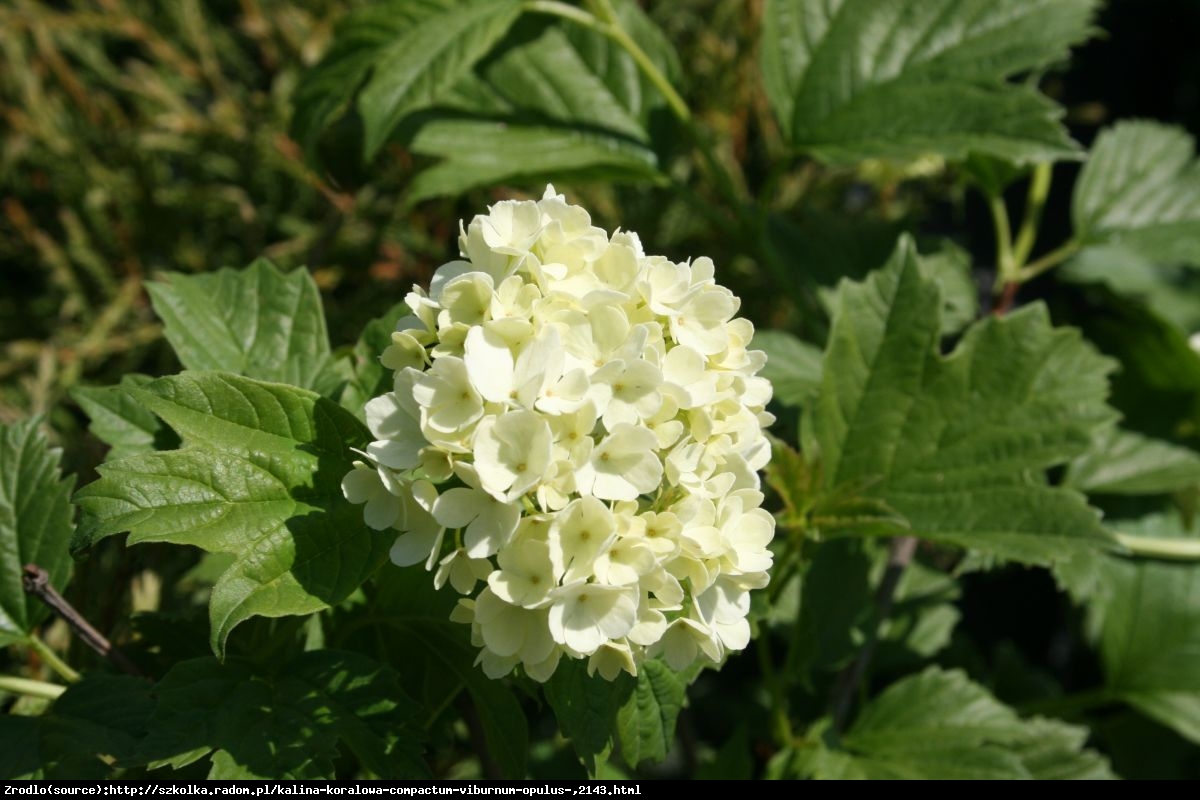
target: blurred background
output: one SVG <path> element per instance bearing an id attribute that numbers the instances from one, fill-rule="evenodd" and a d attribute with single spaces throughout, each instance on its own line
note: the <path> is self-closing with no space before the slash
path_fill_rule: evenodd
<path id="1" fill-rule="evenodd" d="M 178 370 L 142 286 L 162 271 L 203 272 L 267 257 L 283 268 L 307 267 L 322 290 L 333 346 L 351 346 L 363 328 L 456 253 L 458 224 L 497 199 L 541 194 L 542 185 L 513 185 L 413 204 L 407 189 L 422 159 L 396 143 L 366 167 L 353 148 L 325 142 L 322 168 L 315 168 L 290 136 L 292 92 L 304 70 L 319 60 L 350 0 L 175 0 L 84 0 L 56 2 L 0 0 L 0 423 L 45 414 L 65 450 L 67 471 L 89 481 L 104 452 L 68 391 L 74 386 L 113 384 L 129 373 L 165 374 Z M 936 163 L 898 169 L 877 163 L 839 171 L 807 164 L 783 176 L 770 173 L 768 109 L 756 76 L 759 0 L 661 0 L 641 3 L 679 50 L 686 99 L 751 197 L 769 189 L 782 217 L 798 225 L 772 242 L 785 255 L 804 252 L 820 285 L 882 261 L 900 231 L 950 238 L 971 254 L 985 303 L 995 257 L 992 228 L 984 202 Z M 1071 134 L 1084 145 L 1115 118 L 1148 117 L 1200 133 L 1200 0 L 1110 0 L 1098 19 L 1099 35 L 1077 50 L 1070 65 L 1045 77 L 1042 88 L 1066 107 Z M 1099 666 L 1079 642 L 1079 617 L 1045 572 L 1012 569 L 968 576 L 958 608 L 963 617 L 947 660 L 988 672 L 992 685 L 1045 673 L 1066 686 L 1094 681 Z M 648 187 L 581 183 L 556 186 L 593 211 L 597 225 L 637 230 L 650 250 L 680 259 L 704 253 L 718 264 L 718 278 L 743 298 L 743 313 L 760 326 L 788 327 L 820 345 L 824 325 L 819 307 L 802 307 L 783 276 L 697 215 L 687 197 Z M 173 551 L 150 546 L 96 557 L 80 568 L 72 592 L 94 610 L 97 626 L 107 631 L 133 607 L 158 604 L 156 589 L 192 569 Z M 1166 729 L 1128 712 L 1110 718 L 1104 734 L 1119 773 L 1196 776 L 1195 750 Z M 1042 295 L 1060 322 L 1080 325 L 1101 348 L 1118 354 L 1122 345 L 1104 321 L 1126 307 L 1113 304 L 1113 288 L 1044 280 L 1022 291 L 1022 302 Z M 1196 444 L 1200 433 L 1179 425 L 1162 403 L 1195 406 L 1196 387 L 1151 397 L 1138 375 L 1116 377 L 1114 399 L 1134 429 Z M 724 741 L 741 699 L 702 680 L 681 725 L 682 737 Z M 1043 248 L 1067 239 L 1073 166 L 1058 165 L 1042 231 Z M 1187 334 L 1200 327 L 1200 297 L 1165 296 L 1164 313 Z M 721 673 L 727 687 L 751 666 L 742 658 Z M 695 165 L 682 156 L 674 169 L 687 187 Z M 1011 190 L 1014 201 L 1025 194 L 1020 181 Z M 841 239 L 813 239 L 818 229 Z"/>

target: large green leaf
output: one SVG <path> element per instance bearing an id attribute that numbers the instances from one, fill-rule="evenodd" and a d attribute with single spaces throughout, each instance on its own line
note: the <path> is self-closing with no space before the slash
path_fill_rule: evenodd
<path id="1" fill-rule="evenodd" d="M 165 323 L 164 333 L 186 369 L 232 371 L 256 379 L 283 382 L 329 395 L 342 379 L 332 359 L 320 295 L 308 271 L 300 269 L 285 275 L 265 259 L 258 259 L 243 270 L 224 269 L 211 273 L 189 276 L 169 272 L 163 281 L 146 285 L 155 310 Z"/>
<path id="2" fill-rule="evenodd" d="M 617 716 L 617 734 L 623 759 L 632 769 L 644 761 L 659 762 L 665 759 L 673 743 L 676 721 L 685 701 L 687 680 L 659 660 L 648 660 L 641 665 L 632 696 L 619 710 Z"/>
<path id="3" fill-rule="evenodd" d="M 137 678 L 90 672 L 78 683 L 72 685 L 56 700 L 50 710 L 38 717 L 0 716 L 0 779 L 86 778 L 99 779 L 112 776 L 111 761 L 123 762 L 131 758 L 138 742 L 144 736 L 146 723 L 153 708 L 150 682 Z"/>
<path id="4" fill-rule="evenodd" d="M 378 54 L 370 78 L 358 98 L 358 108 L 364 121 L 366 156 L 373 156 L 404 117 L 413 112 L 433 105 L 467 73 L 477 61 L 495 45 L 520 13 L 520 3 L 516 0 L 458 0 L 437 4 L 442 7 L 406 28 Z"/>
<path id="5" fill-rule="evenodd" d="M 1200 484 L 1200 455 L 1190 449 L 1113 427 L 1099 433 L 1089 450 L 1071 462 L 1063 483 L 1089 493 L 1127 494 L 1131 495 L 1167 493 L 1187 489 Z"/>
<path id="6" fill-rule="evenodd" d="M 512 36 L 473 73 L 463 79 L 445 104 L 456 113 L 423 125 L 411 143 L 414 152 L 444 159 L 415 179 L 410 197 L 413 201 L 432 196 L 458 194 L 470 188 L 501 182 L 601 178 L 608 180 L 661 181 L 650 132 L 654 112 L 663 106 L 663 99 L 628 54 L 603 35 L 580 26 L 549 24 L 545 18 L 531 18 L 515 27 Z M 663 73 L 673 75 L 678 71 L 673 48 L 635 3 L 620 2 L 613 5 L 624 27 Z"/>
<path id="7" fill-rule="evenodd" d="M 1030 87 L 1007 83 L 1005 79 L 1058 61 L 1089 33 L 1094 0 L 771 0 L 764 18 L 762 65 L 766 89 L 785 134 L 797 146 L 826 161 L 843 163 L 875 157 L 908 159 L 931 152 L 958 159 L 976 151 L 1016 162 L 1070 158 L 1077 150 L 1057 120 L 1061 109 Z"/>
<path id="8" fill-rule="evenodd" d="M 583 129 L 526 125 L 470 119 L 447 119 L 432 122 L 422 127 L 412 143 L 413 152 L 444 158 L 441 162 L 417 175 L 410 187 L 410 201 L 437 196 L 458 194 L 468 189 L 520 178 L 531 182 L 544 179 L 602 177 L 612 180 L 659 180 L 656 156 L 646 147 L 638 143 Z"/>
<path id="9" fill-rule="evenodd" d="M 47 608 L 23 590 L 22 571 L 25 564 L 36 563 L 48 572 L 51 585 L 61 590 L 70 579 L 71 561 L 67 547 L 72 534 L 74 511 L 70 503 L 71 481 L 60 476 L 60 450 L 51 448 L 39 429 L 40 419 L 0 426 L 0 646 L 22 639 L 47 616 Z"/>
<path id="10" fill-rule="evenodd" d="M 405 116 L 439 103 L 484 54 L 501 38 L 520 12 L 518 0 L 390 0 L 353 10 L 337 27 L 331 48 L 314 68 L 304 75 L 295 92 L 292 133 L 312 156 L 323 130 L 342 113 L 357 95 L 357 107 L 364 125 L 366 157 L 373 157 Z"/>
<path id="11" fill-rule="evenodd" d="M 90 417 L 89 432 L 111 447 L 105 459 L 115 460 L 140 453 L 161 449 L 171 449 L 178 444 L 177 437 L 131 394 L 130 389 L 141 387 L 154 379 L 146 375 L 133 374 L 124 376 L 119 385 L 99 387 L 74 387 L 69 393 Z"/>
<path id="12" fill-rule="evenodd" d="M 1200 563 L 1105 557 L 1099 565 L 1099 590 L 1089 605 L 1089 624 L 1098 632 L 1108 691 L 1195 742 L 1200 744 Z M 1175 516 L 1155 515 L 1134 523 L 1122 523 L 1119 528 L 1127 534 L 1163 537 L 1193 537 Z"/>
<path id="13" fill-rule="evenodd" d="M 674 740 L 676 719 L 685 701 L 686 688 L 699 672 L 695 667 L 678 674 L 661 661 L 649 660 L 641 665 L 636 679 L 623 672 L 610 682 L 599 675 L 589 676 L 584 662 L 564 659 L 545 686 L 546 696 L 564 735 L 568 737 L 589 773 L 595 775 L 615 751 L 631 769 L 646 760 L 660 761 L 666 757 Z"/>
<path id="14" fill-rule="evenodd" d="M 1072 211 L 1077 237 L 1087 243 L 1112 243 L 1133 254 L 1157 263 L 1184 263 L 1200 267 L 1200 168 L 1195 159 L 1194 141 L 1183 129 L 1146 121 L 1121 122 L 1098 136 L 1075 188 Z"/>
<path id="15" fill-rule="evenodd" d="M 1095 429 L 1112 421 L 1115 415 L 1104 402 L 1111 363 L 1084 343 L 1076 330 L 1052 328 L 1042 305 L 1028 306 L 1003 318 L 989 318 L 971 327 L 951 355 L 942 356 L 938 348 L 942 327 L 938 284 L 923 277 L 910 241 L 903 240 L 888 266 L 860 283 L 843 282 L 838 291 L 818 399 L 806 409 L 805 428 L 809 453 L 817 450 L 828 487 L 860 483 L 907 519 L 916 535 L 1031 563 L 1046 563 L 1084 548 L 1105 545 L 1107 536 L 1079 493 L 1047 485 L 1043 472 L 1085 451 Z"/>
<path id="16" fill-rule="evenodd" d="M 807 770 L 817 778 L 930 779 L 1113 778 L 1106 759 L 1083 747 L 1088 730 L 1045 718 L 1022 719 L 959 671 L 945 671 L 932 666 L 921 673 L 898 681 L 869 703 L 840 742 L 841 751 L 826 751 L 810 759 Z"/>
<path id="17" fill-rule="evenodd" d="M 385 560 L 392 541 L 385 532 L 370 531 L 362 522 L 360 510 L 343 500 L 339 482 L 351 468 L 350 446 L 365 446 L 367 431 L 347 411 L 307 390 L 220 373 L 187 373 L 161 379 L 133 393 L 182 437 L 183 449 L 135 456 L 100 467 L 101 478 L 75 495 L 85 514 L 72 547 L 83 548 L 106 536 L 130 531 L 130 543 L 162 541 L 235 554 L 235 562 L 215 584 L 210 602 L 211 644 L 219 655 L 233 627 L 251 616 L 280 616 L 311 613 L 346 598 Z"/>
<path id="18" fill-rule="evenodd" d="M 210 779 L 329 779 L 335 777 L 334 765 L 339 743 L 354 754 L 367 774 L 386 779 L 424 778 L 428 771 L 420 757 L 420 732 L 411 724 L 417 709 L 403 689 L 396 672 L 359 654 L 329 650 L 305 652 L 271 675 L 247 661 L 201 658 L 176 664 L 153 689 L 157 704 L 147 724 L 148 733 L 138 750 L 138 759 L 152 767 L 182 766 L 211 755 Z"/>

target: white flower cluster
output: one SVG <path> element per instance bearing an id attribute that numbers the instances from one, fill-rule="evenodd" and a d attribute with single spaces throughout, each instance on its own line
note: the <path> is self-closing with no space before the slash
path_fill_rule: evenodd
<path id="1" fill-rule="evenodd" d="M 454 618 L 471 624 L 483 669 L 494 678 L 520 664 L 534 680 L 547 680 L 563 655 L 580 659 L 609 679 L 660 653 L 677 670 L 701 658 L 714 662 L 749 643 L 749 591 L 767 585 L 775 520 L 763 508 L 758 471 L 767 464 L 770 384 L 757 375 L 765 354 L 749 349 L 752 323 L 735 317 L 740 301 L 714 280 L 713 262 L 703 257 L 685 265 L 645 254 L 636 234 L 593 227 L 588 213 L 549 188 L 541 201 L 501 201 L 473 220 L 459 237 L 463 259 L 439 267 L 426 294 L 418 287 L 405 299 L 413 314 L 402 320 L 381 360 L 394 373 L 394 390 L 367 403 L 366 418 L 374 439 L 342 485 L 347 500 L 365 504 L 364 517 L 370 527 L 402 531 L 390 555 L 401 567 L 424 562 L 439 589 L 448 581 L 462 596 Z"/>

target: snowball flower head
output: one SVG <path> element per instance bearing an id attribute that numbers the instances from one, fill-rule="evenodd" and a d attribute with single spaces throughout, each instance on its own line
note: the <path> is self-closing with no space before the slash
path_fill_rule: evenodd
<path id="1" fill-rule="evenodd" d="M 497 678 L 519 667 L 536 680 L 547 680 L 563 657 L 588 660 L 589 671 L 609 678 L 658 656 L 678 670 L 698 660 L 715 663 L 749 642 L 749 591 L 767 585 L 775 520 L 763 509 L 758 472 L 767 464 L 770 384 L 758 375 L 766 356 L 750 348 L 753 326 L 736 315 L 740 300 L 715 281 L 713 263 L 705 257 L 686 264 L 646 255 L 636 234 L 595 228 L 586 212 L 549 188 L 540 201 L 500 201 L 460 232 L 461 259 L 439 267 L 427 292 L 415 287 L 405 301 L 412 313 L 401 320 L 380 362 L 394 371 L 393 391 L 368 401 L 364 413 L 374 439 L 342 484 L 348 501 L 364 504 L 364 521 L 373 529 L 399 531 L 391 558 L 402 567 L 423 563 L 439 588 L 448 583 L 463 596 L 453 618 L 470 625 L 484 671 Z"/>

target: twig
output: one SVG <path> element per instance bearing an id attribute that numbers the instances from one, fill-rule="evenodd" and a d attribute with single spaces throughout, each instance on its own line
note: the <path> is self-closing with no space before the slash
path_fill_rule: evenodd
<path id="1" fill-rule="evenodd" d="M 833 728 L 840 733 L 844 728 L 855 693 L 864 676 L 878 644 L 880 629 L 890 614 L 894 604 L 896 591 L 905 570 L 915 554 L 917 539 L 911 536 L 893 538 L 890 546 L 887 566 L 876 595 L 877 618 L 867 638 L 854 661 L 840 676 L 836 685 L 833 698 Z"/>
<path id="2" fill-rule="evenodd" d="M 36 564 L 27 564 L 23 569 L 22 583 L 25 592 L 35 596 L 62 618 L 77 636 L 102 657 L 107 659 L 122 671 L 134 676 L 143 677 L 143 673 L 118 649 L 114 646 L 100 633 L 68 602 L 50 585 L 48 572 Z"/>

